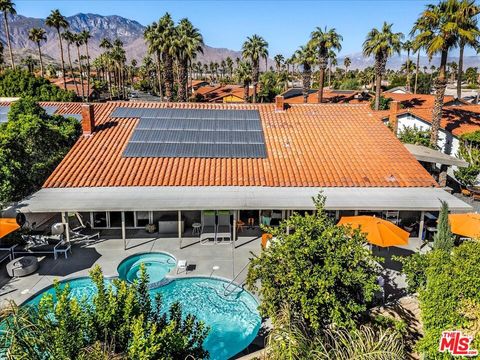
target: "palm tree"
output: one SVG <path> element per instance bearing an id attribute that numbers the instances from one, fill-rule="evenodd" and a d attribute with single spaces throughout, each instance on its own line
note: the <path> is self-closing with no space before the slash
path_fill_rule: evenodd
<path id="1" fill-rule="evenodd" d="M 327 30 L 327 27 L 323 31 L 319 26 L 311 33 L 311 37 L 318 52 L 318 59 L 320 72 L 319 83 L 318 99 L 318 103 L 321 103 L 323 100 L 324 76 L 328 61 L 328 54 L 329 50 L 336 50 L 340 51 L 342 47 L 341 46 L 342 36 L 338 34 L 334 28 Z"/>
<path id="2" fill-rule="evenodd" d="M 87 101 L 89 101 L 90 83 L 90 70 L 91 72 L 90 65 L 89 47 L 88 44 L 89 40 L 91 37 L 90 31 L 86 30 L 84 30 L 78 35 L 81 37 L 82 41 L 85 46 L 86 53 L 87 67 Z"/>
<path id="3" fill-rule="evenodd" d="M 277 74 L 279 73 L 284 62 L 284 56 L 280 54 L 278 54 L 274 56 L 274 58 L 275 66 Z"/>
<path id="4" fill-rule="evenodd" d="M 409 65 L 405 68 L 406 72 L 406 89 L 409 93 L 410 91 L 410 67 L 411 69 L 410 62 L 410 52 L 411 52 L 413 48 L 413 44 L 410 40 L 406 40 L 403 44 L 403 48 L 407 53 L 407 59 L 406 64 L 408 64 Z"/>
<path id="5" fill-rule="evenodd" d="M 180 84 L 178 90 L 178 101 L 187 101 L 188 87 L 188 71 L 189 65 L 196 57 L 198 52 L 203 53 L 203 38 L 198 29 L 194 27 L 188 19 L 185 18 L 180 20 L 176 30 L 177 39 L 176 44 L 177 57 L 180 67 Z M 222 68 L 225 69 L 226 64 L 223 60 L 223 64 Z"/>
<path id="6" fill-rule="evenodd" d="M 82 100 L 85 101 L 84 81 L 83 74 L 83 68 L 81 59 L 80 50 L 81 45 L 83 45 L 83 37 L 79 34 L 74 34 L 73 39 L 74 39 L 74 43 L 77 49 L 77 60 L 79 65 L 80 79 L 82 98 Z"/>
<path id="7" fill-rule="evenodd" d="M 381 91 L 381 85 L 382 77 L 385 72 L 387 59 L 395 53 L 400 53 L 401 47 L 401 41 L 403 38 L 403 33 L 396 33 L 392 32 L 392 24 L 384 23 L 381 30 L 374 28 L 368 33 L 366 39 L 363 44 L 363 52 L 364 56 L 374 56 L 375 60 L 375 74 L 376 86 L 375 110 L 379 110 L 379 103 Z"/>
<path id="8" fill-rule="evenodd" d="M 413 52 L 417 54 L 416 60 L 415 75 L 414 90 L 414 94 L 418 93 L 417 92 L 418 82 L 418 77 L 420 65 L 420 47 L 419 47 L 414 43 L 412 43 L 412 46 Z"/>
<path id="9" fill-rule="evenodd" d="M 12 15 L 16 15 L 15 4 L 10 0 L 0 0 L 0 9 L 3 13 L 5 29 L 5 33 L 9 50 L 10 59 L 11 61 L 11 65 L 12 69 L 15 69 L 15 67 L 12 49 L 10 37 L 10 34 L 8 20 L 8 14 Z"/>
<path id="10" fill-rule="evenodd" d="M 227 57 L 225 61 L 226 61 L 226 65 L 228 70 L 229 76 L 230 81 L 231 81 L 233 73 L 233 59 L 232 61 L 231 57 Z"/>
<path id="11" fill-rule="evenodd" d="M 333 50 L 329 50 L 328 59 L 328 85 L 330 88 L 331 84 L 331 79 L 332 67 L 338 65 L 338 60 L 337 62 L 336 54 Z"/>
<path id="12" fill-rule="evenodd" d="M 416 66 L 413 62 L 412 60 L 408 59 L 406 62 L 401 65 L 400 72 L 408 74 L 416 70 Z"/>
<path id="13" fill-rule="evenodd" d="M 29 32 L 29 38 L 32 42 L 36 43 L 38 49 L 40 65 L 41 69 L 41 75 L 43 78 L 44 74 L 44 68 L 41 49 L 41 42 L 47 40 L 46 33 L 44 29 L 40 28 L 31 28 Z"/>
<path id="14" fill-rule="evenodd" d="M 112 49 L 109 54 L 115 70 L 116 76 L 115 75 L 116 80 L 117 94 L 120 98 L 126 98 L 126 91 L 124 82 L 125 72 L 124 73 L 126 59 L 126 55 L 125 51 L 123 47 L 123 42 L 119 39 L 114 40 Z"/>
<path id="15" fill-rule="evenodd" d="M 157 45 L 162 56 L 163 73 L 164 72 L 163 78 L 165 86 L 165 94 L 167 101 L 172 101 L 173 95 L 173 85 L 174 81 L 173 64 L 174 56 L 176 55 L 175 36 L 175 28 L 174 23 L 170 14 L 166 13 L 161 19 L 160 17 L 156 30 L 158 33 L 158 41 Z"/>
<path id="16" fill-rule="evenodd" d="M 425 9 L 416 21 L 412 30 L 412 35 L 415 35 L 415 41 L 419 47 L 425 48 L 427 55 L 431 58 L 434 54 L 441 53 L 441 58 L 437 77 L 434 84 L 435 90 L 435 101 L 432 116 L 432 121 L 430 143 L 432 147 L 437 147 L 438 135 L 442 113 L 445 91 L 447 83 L 447 74 L 446 70 L 449 50 L 457 44 L 461 32 L 463 37 L 473 38 L 475 33 L 471 28 L 464 28 L 459 19 L 459 11 L 468 11 L 463 8 L 458 0 L 444 0 L 436 5 L 427 5 Z"/>
<path id="17" fill-rule="evenodd" d="M 247 38 L 242 47 L 242 57 L 246 60 L 250 61 L 252 69 L 252 77 L 253 87 L 252 102 L 256 104 L 257 96 L 257 88 L 259 77 L 259 65 L 260 59 L 268 57 L 268 43 L 260 36 L 255 34 L 252 36 Z"/>
<path id="18" fill-rule="evenodd" d="M 250 62 L 244 61 L 240 61 L 237 65 L 235 72 L 236 74 L 237 81 L 241 84 L 242 84 L 244 91 L 244 102 L 246 103 L 248 102 L 249 94 L 249 87 L 252 81 L 252 66 Z"/>
<path id="19" fill-rule="evenodd" d="M 294 62 L 302 66 L 302 91 L 304 103 L 308 103 L 308 97 L 311 83 L 312 71 L 312 66 L 316 61 L 317 56 L 315 44 L 311 40 L 305 45 L 300 47 L 294 54 Z"/>
<path id="20" fill-rule="evenodd" d="M 351 63 L 351 59 L 349 57 L 345 57 L 344 60 L 345 72 L 345 76 L 346 78 L 348 71 L 349 66 L 350 68 Z"/>
<path id="21" fill-rule="evenodd" d="M 107 72 L 108 87 L 110 100 L 112 99 L 112 91 L 111 72 L 109 54 L 110 50 L 113 46 L 110 40 L 106 38 L 103 38 L 98 46 L 106 51 L 102 54 L 102 59 Z"/>
<path id="22" fill-rule="evenodd" d="M 68 28 L 69 24 L 66 18 L 62 15 L 58 9 L 52 10 L 50 15 L 46 18 L 46 22 L 45 22 L 47 26 L 55 28 L 57 32 L 59 41 L 59 45 L 61 57 L 62 72 L 64 89 L 66 89 L 65 67 L 62 40 L 60 29 Z"/>
<path id="23" fill-rule="evenodd" d="M 31 55 L 28 56 L 22 60 L 22 64 L 26 66 L 29 72 L 29 73 L 33 75 L 35 66 L 36 65 L 36 61 L 33 59 Z"/>
<path id="24" fill-rule="evenodd" d="M 478 27 L 478 23 L 476 17 L 480 11 L 480 8 L 476 5 L 474 0 L 462 0 L 460 3 L 460 7 L 458 10 L 459 36 L 459 59 L 457 77 L 457 97 L 459 100 L 462 96 L 462 91 L 461 87 L 462 79 L 463 66 L 464 50 L 467 45 L 476 49 L 480 46 L 478 39 L 480 35 L 480 31 Z"/>
<path id="25" fill-rule="evenodd" d="M 144 32 L 144 37 L 147 43 L 148 47 L 148 53 L 153 55 L 155 55 L 155 62 L 157 78 L 158 86 L 158 93 L 160 97 L 160 101 L 163 101 L 162 73 L 161 69 L 162 59 L 160 40 L 160 34 L 158 29 L 158 25 L 155 21 L 152 24 L 147 26 Z"/>
<path id="26" fill-rule="evenodd" d="M 67 30 L 60 35 L 66 41 L 67 45 L 67 56 L 69 64 L 71 76 L 74 81 L 75 86 L 76 94 L 79 94 L 78 83 L 77 83 L 71 58 L 71 53 L 70 48 L 73 43 L 74 45 L 75 39 L 75 34 Z"/>

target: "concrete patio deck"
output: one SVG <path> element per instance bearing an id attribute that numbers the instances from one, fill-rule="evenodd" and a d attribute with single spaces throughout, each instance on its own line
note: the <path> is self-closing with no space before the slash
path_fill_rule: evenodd
<path id="1" fill-rule="evenodd" d="M 168 275 L 181 277 L 190 276 L 213 276 L 231 279 L 238 275 L 235 282 L 240 284 L 244 282 L 247 271 L 240 272 L 245 267 L 252 256 L 251 252 L 258 254 L 260 250 L 260 237 L 240 237 L 236 242 L 234 252 L 231 244 L 200 244 L 197 238 L 184 238 L 180 250 L 180 240 L 176 238 L 169 238 L 145 237 L 143 238 L 128 238 L 127 243 L 127 250 L 124 250 L 124 242 L 120 239 L 102 239 L 91 245 L 74 245 L 68 259 L 61 257 L 54 261 L 53 256 L 39 257 L 39 268 L 36 273 L 26 277 L 12 279 L 7 276 L 4 264 L 0 266 L 0 303 L 6 300 L 14 300 L 18 305 L 42 289 L 52 284 L 54 279 L 60 280 L 88 275 L 89 270 L 95 265 L 100 265 L 105 276 L 118 276 L 117 267 L 123 259 L 136 253 L 161 251 L 169 253 L 179 260 L 187 260 L 189 265 L 195 265 L 195 269 L 187 272 L 183 271 L 178 274 L 176 268 Z M 213 266 L 219 266 L 218 270 L 213 271 Z"/>

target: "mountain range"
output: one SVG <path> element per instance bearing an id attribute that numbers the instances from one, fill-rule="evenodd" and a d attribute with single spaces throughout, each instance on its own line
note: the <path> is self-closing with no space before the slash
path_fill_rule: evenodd
<path id="1" fill-rule="evenodd" d="M 135 59 L 139 61 L 145 56 L 146 46 L 143 36 L 145 26 L 136 21 L 115 15 L 107 16 L 81 13 L 67 18 L 71 31 L 78 32 L 88 29 L 92 36 L 89 43 L 90 55 L 93 59 L 103 51 L 98 47 L 103 37 L 113 40 L 117 38 L 123 41 L 128 60 Z M 28 39 L 28 32 L 33 27 L 40 27 L 46 30 L 47 41 L 41 46 L 45 57 L 46 63 L 59 61 L 60 55 L 56 30 L 45 26 L 45 19 L 27 17 L 20 15 L 14 15 L 9 17 L 12 46 L 16 57 L 20 58 L 29 55 L 36 57 L 36 45 Z M 229 56 L 233 59 L 241 56 L 241 52 L 223 48 L 217 48 L 204 45 L 204 54 L 198 54 L 198 61 L 205 63 L 212 61 L 219 62 Z M 373 65 L 373 59 L 364 57 L 360 52 L 343 56 L 338 59 L 338 66 L 343 68 L 343 60 L 345 56 L 350 57 L 351 61 L 350 69 L 364 68 Z M 388 68 L 397 69 L 406 61 L 406 55 L 399 55 L 391 58 L 387 64 Z M 465 68 L 472 66 L 479 66 L 479 56 L 466 56 L 464 62 Z M 434 57 L 430 63 L 426 57 L 420 57 L 421 66 L 439 65 L 439 57 Z M 6 43 L 5 31 L 0 31 L 0 41 Z M 448 61 L 458 61 L 457 57 L 451 56 Z M 7 62 L 7 50 L 5 49 L 4 56 Z M 273 61 L 269 59 L 269 66 L 273 65 Z M 410 58 L 415 61 L 414 55 Z"/>

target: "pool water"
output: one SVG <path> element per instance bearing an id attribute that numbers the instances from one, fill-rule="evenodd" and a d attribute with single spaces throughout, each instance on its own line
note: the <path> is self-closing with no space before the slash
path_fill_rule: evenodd
<path id="1" fill-rule="evenodd" d="M 163 309 L 167 311 L 174 302 L 181 302 L 184 315 L 189 314 L 195 315 L 198 320 L 202 320 L 211 329 L 204 343 L 204 348 L 210 352 L 210 359 L 217 360 L 225 360 L 235 355 L 247 347 L 256 336 L 261 325 L 261 319 L 257 310 L 258 304 L 255 298 L 248 292 L 233 285 L 228 286 L 228 282 L 216 278 L 193 277 L 172 280 L 163 286 L 149 290 L 152 298 L 159 292 L 162 296 Z M 96 292 L 96 287 L 90 278 L 81 278 L 61 282 L 60 286 L 70 285 L 71 296 L 79 299 L 85 298 L 91 301 Z M 25 304 L 32 305 L 38 305 L 43 295 L 55 293 L 53 288 L 48 288 L 28 300 Z M 106 278 L 105 283 L 111 283 Z"/>
<path id="2" fill-rule="evenodd" d="M 120 263 L 117 269 L 120 278 L 129 282 L 132 283 L 140 277 L 140 267 L 144 263 L 146 272 L 149 277 L 149 284 L 155 284 L 163 280 L 168 273 L 176 266 L 176 259 L 168 254 L 159 252 L 157 253 L 150 253 L 136 254 L 127 258 Z"/>

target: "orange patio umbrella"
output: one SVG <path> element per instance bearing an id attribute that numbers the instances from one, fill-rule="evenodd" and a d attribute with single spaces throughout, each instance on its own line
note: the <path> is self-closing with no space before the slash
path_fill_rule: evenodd
<path id="1" fill-rule="evenodd" d="M 451 228 L 452 233 L 463 236 L 471 238 L 480 238 L 480 214 L 474 213 L 466 213 L 462 214 L 451 214 L 448 216 Z"/>
<path id="2" fill-rule="evenodd" d="M 337 225 L 343 225 L 350 226 L 354 229 L 360 228 L 362 233 L 366 233 L 367 241 L 371 244 L 383 247 L 402 245 L 407 245 L 408 243 L 409 233 L 390 222 L 377 217 L 367 216 L 355 216 L 351 217 L 342 217 Z"/>
<path id="3" fill-rule="evenodd" d="M 15 218 L 0 218 L 0 238 L 1 238 L 16 230 L 20 228 Z"/>

